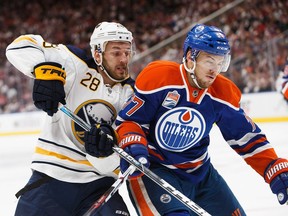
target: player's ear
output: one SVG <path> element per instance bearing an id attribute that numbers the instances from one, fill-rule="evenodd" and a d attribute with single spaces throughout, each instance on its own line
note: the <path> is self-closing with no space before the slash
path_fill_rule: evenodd
<path id="1" fill-rule="evenodd" d="M 96 50 L 94 52 L 94 58 L 96 62 L 96 63 L 101 64 L 101 57 L 100 53 Z"/>
<path id="2" fill-rule="evenodd" d="M 192 68 L 193 64 L 194 66 L 194 61 L 192 59 L 192 52 L 190 48 L 187 52 L 186 57 L 186 63 L 189 68 Z"/>

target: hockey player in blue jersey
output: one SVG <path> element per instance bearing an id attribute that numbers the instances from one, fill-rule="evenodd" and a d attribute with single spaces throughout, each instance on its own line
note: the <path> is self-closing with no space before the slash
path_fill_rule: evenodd
<path id="1" fill-rule="evenodd" d="M 108 141 L 106 133 L 115 137 L 113 126 L 118 112 L 126 100 L 132 95 L 134 81 L 130 78 L 128 67 L 133 51 L 132 47 L 133 41 L 132 33 L 119 23 L 111 22 L 102 22 L 96 26 L 90 41 L 92 56 L 88 57 L 83 51 L 71 45 L 53 44 L 48 43 L 39 35 L 23 35 L 14 40 L 7 48 L 6 54 L 9 61 L 24 74 L 34 79 L 33 98 L 35 106 L 47 113 L 45 124 L 37 142 L 31 165 L 32 175 L 27 185 L 16 194 L 20 197 L 14 216 L 62 216 L 83 215 L 102 195 L 114 183 L 119 171 L 119 157 L 113 153 L 111 147 L 113 143 Z M 129 215 L 128 209 L 121 196 L 117 192 L 99 211 L 97 215 Z M 98 125 L 87 132 L 58 110 L 59 102 L 68 106 L 77 115 L 92 125 Z M 101 130 L 106 132 L 104 134 L 100 133 Z"/>
<path id="2" fill-rule="evenodd" d="M 212 165 L 208 151 L 211 129 L 214 124 L 218 126 L 224 138 L 232 149 L 237 153 L 270 185 L 272 192 L 276 194 L 280 204 L 286 203 L 288 199 L 288 159 L 279 158 L 263 132 L 245 113 L 240 106 L 241 93 L 234 83 L 219 73 L 227 71 L 230 61 L 230 48 L 229 43 L 223 31 L 216 27 L 197 24 L 188 34 L 184 43 L 184 55 L 182 64 L 165 61 L 156 61 L 149 64 L 138 76 L 135 83 L 135 93 L 120 111 L 116 120 L 117 130 L 119 137 L 119 146 L 150 169 L 203 208 L 213 216 L 245 216 L 245 212 L 225 181 Z M 132 174 L 128 184 L 128 188 L 135 208 L 140 215 L 150 216 L 154 215 L 175 216 L 196 215 L 180 202 L 174 198 L 144 175 L 137 171 Z M 120 164 L 123 173 L 130 164 L 122 158 Z"/>

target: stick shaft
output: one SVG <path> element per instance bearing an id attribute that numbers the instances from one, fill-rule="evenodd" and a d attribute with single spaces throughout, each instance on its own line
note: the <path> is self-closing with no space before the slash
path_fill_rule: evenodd
<path id="1" fill-rule="evenodd" d="M 184 204 L 187 207 L 197 214 L 201 216 L 211 216 L 210 214 L 187 197 L 163 179 L 161 178 L 153 172 L 138 161 L 135 159 L 122 149 L 118 147 L 113 147 L 113 150 L 117 153 L 124 159 L 132 165 L 133 165 L 140 171 L 149 178 L 161 187 L 168 192 L 174 197 Z"/>
<path id="2" fill-rule="evenodd" d="M 132 165 L 128 167 L 128 168 L 113 184 L 101 197 L 97 200 L 83 216 L 90 216 L 97 212 L 100 208 L 102 206 L 106 203 L 107 203 L 110 198 L 116 193 L 122 184 L 126 181 L 130 174 L 132 174 L 135 170 L 136 168 Z"/>
<path id="3" fill-rule="evenodd" d="M 130 174 L 134 172 L 136 168 L 132 165 L 130 165 L 126 171 L 119 177 L 118 178 L 108 190 L 95 202 L 93 204 L 90 208 L 83 216 L 88 216 L 92 215 L 97 212 L 100 208 L 102 206 L 106 203 L 107 203 L 110 198 L 116 193 L 122 184 L 126 181 Z M 60 110 L 66 114 L 68 116 L 76 123 L 88 132 L 91 128 L 91 126 L 86 122 L 72 112 L 69 108 L 64 105 L 60 106 Z"/>
<path id="4" fill-rule="evenodd" d="M 161 178 L 130 155 L 120 148 L 115 146 L 113 149 L 117 154 L 131 164 L 129 168 L 126 171 L 132 166 L 134 166 L 140 171 L 157 184 L 172 195 L 174 197 L 177 199 L 187 207 L 197 214 L 201 216 L 212 216 L 202 208 L 195 203 L 186 196 L 176 189 L 163 179 Z M 63 112 L 84 129 L 86 130 L 90 130 L 91 126 L 82 119 L 76 115 L 64 105 L 59 109 Z"/>
<path id="5" fill-rule="evenodd" d="M 60 108 L 60 110 L 66 114 L 68 116 L 76 123 L 80 126 L 87 131 L 90 131 L 91 127 L 91 125 L 90 125 L 78 116 L 72 112 L 69 108 L 64 105 L 63 104 Z"/>

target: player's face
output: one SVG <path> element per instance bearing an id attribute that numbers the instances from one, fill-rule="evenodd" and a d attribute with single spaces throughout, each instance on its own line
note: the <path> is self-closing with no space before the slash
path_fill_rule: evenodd
<path id="1" fill-rule="evenodd" d="M 198 84 L 203 88 L 208 88 L 213 83 L 217 76 L 221 71 L 223 65 L 224 57 L 222 56 L 214 55 L 204 52 L 200 52 L 199 55 L 196 60 L 196 64 L 195 73 L 197 80 Z"/>
<path id="2" fill-rule="evenodd" d="M 128 71 L 128 64 L 131 58 L 131 44 L 127 42 L 113 42 L 111 41 L 107 43 L 105 50 L 103 53 L 103 65 L 112 78 L 119 80 L 125 79 L 129 76 Z"/>

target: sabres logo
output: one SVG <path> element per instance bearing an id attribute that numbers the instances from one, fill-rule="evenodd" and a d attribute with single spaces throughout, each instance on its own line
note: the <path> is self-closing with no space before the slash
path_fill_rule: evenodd
<path id="1" fill-rule="evenodd" d="M 157 124 L 155 129 L 157 142 L 164 149 L 171 151 L 179 152 L 184 151 L 194 145 L 198 143 L 201 138 L 202 138 L 206 128 L 205 120 L 200 112 L 192 108 L 184 107 L 180 107 L 178 108 L 172 109 L 168 111 L 163 115 L 162 115 Z"/>
<path id="2" fill-rule="evenodd" d="M 85 121 L 90 125 L 94 125 L 98 123 L 107 123 L 111 125 L 113 124 L 116 118 L 117 114 L 117 113 L 115 109 L 111 104 L 106 101 L 102 100 L 90 100 L 83 103 L 76 109 L 74 113 Z M 72 121 L 72 129 L 73 133 L 76 138 L 80 143 L 84 144 L 84 130 L 83 128 Z"/>

